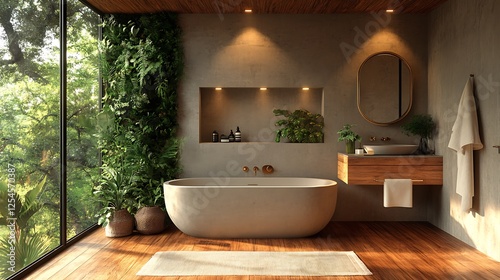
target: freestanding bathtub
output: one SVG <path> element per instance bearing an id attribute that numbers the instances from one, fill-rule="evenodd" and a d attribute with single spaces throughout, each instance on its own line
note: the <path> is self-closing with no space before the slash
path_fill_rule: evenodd
<path id="1" fill-rule="evenodd" d="M 327 225 L 334 213 L 337 199 L 337 183 L 331 180 L 310 178 L 272 177 L 228 177 L 224 178 L 191 178 L 171 180 L 164 183 L 164 195 L 168 214 L 174 224 L 183 232 L 191 236 L 209 238 L 285 238 L 306 237 L 317 233 Z"/>

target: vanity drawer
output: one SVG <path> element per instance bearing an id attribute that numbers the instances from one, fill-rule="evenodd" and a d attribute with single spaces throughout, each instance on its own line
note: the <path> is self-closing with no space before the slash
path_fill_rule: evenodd
<path id="1" fill-rule="evenodd" d="M 338 153 L 338 178 L 347 184 L 356 185 L 383 185 L 385 179 L 412 179 L 414 185 L 442 185 L 443 177 L 442 169 L 443 165 L 443 161 L 442 156 L 417 156 L 413 155 L 397 156 L 363 156 L 349 155 Z"/>

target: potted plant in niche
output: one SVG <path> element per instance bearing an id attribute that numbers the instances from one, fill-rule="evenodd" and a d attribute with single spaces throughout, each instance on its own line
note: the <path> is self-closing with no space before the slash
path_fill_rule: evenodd
<path id="1" fill-rule="evenodd" d="M 275 125 L 280 127 L 276 132 L 275 142 L 280 142 L 281 138 L 286 138 L 293 143 L 322 143 L 324 135 L 323 133 L 324 119 L 320 114 L 314 114 L 306 110 L 301 109 L 290 112 L 289 110 L 279 109 L 275 109 L 273 112 L 275 116 L 282 116 L 286 118 L 276 121 Z"/>
<path id="2" fill-rule="evenodd" d="M 358 134 L 353 131 L 352 130 L 353 125 L 349 124 L 345 124 L 342 129 L 341 129 L 336 133 L 340 136 L 338 138 L 338 142 L 343 141 L 345 141 L 346 147 L 346 153 L 349 154 L 354 154 L 355 150 L 355 142 L 357 141 L 361 141 L 362 138 Z"/>
<path id="3" fill-rule="evenodd" d="M 99 224 L 105 227 L 105 233 L 107 237 L 120 237 L 132 234 L 134 227 L 134 218 L 130 213 L 129 208 L 133 205 L 132 196 L 133 192 L 137 190 L 135 183 L 136 178 L 134 174 L 126 171 L 123 166 L 117 169 L 107 166 L 102 166 L 102 177 L 99 184 L 93 192 L 97 201 L 101 203 L 102 207 L 96 215 Z"/>
<path id="4" fill-rule="evenodd" d="M 401 126 L 403 133 L 409 136 L 415 135 L 420 137 L 417 153 L 427 155 L 435 153 L 432 141 L 432 137 L 434 132 L 436 128 L 436 125 L 432 118 L 432 116 L 423 114 L 413 115 L 409 122 Z"/>

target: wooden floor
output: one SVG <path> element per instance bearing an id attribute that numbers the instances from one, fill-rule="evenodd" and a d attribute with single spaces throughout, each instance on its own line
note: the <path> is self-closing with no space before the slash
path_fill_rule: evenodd
<path id="1" fill-rule="evenodd" d="M 424 222 L 332 222 L 321 232 L 314 237 L 295 239 L 201 239 L 188 236 L 180 232 L 172 226 L 162 234 L 149 236 L 135 235 L 128 237 L 111 239 L 105 237 L 102 229 L 97 230 L 70 248 L 30 275 L 28 279 L 193 279 L 356 279 L 500 279 L 500 262 L 494 261 L 478 251 L 429 224 Z M 312 250 L 323 251 L 331 250 L 338 251 L 354 251 L 372 272 L 373 276 L 333 277 L 259 277 L 255 276 L 225 277 L 140 277 L 134 276 L 155 252 L 167 250 L 240 250 L 263 251 L 308 251 Z"/>

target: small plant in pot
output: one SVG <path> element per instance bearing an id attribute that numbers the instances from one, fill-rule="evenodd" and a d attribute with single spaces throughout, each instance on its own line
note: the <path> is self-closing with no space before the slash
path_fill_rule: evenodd
<path id="1" fill-rule="evenodd" d="M 165 229 L 166 213 L 160 206 L 164 203 L 163 191 L 161 187 L 154 188 L 146 188 L 139 190 L 136 194 L 138 201 L 138 210 L 135 215 L 136 227 L 137 231 L 142 234 L 157 234 L 163 232 Z"/>
<path id="2" fill-rule="evenodd" d="M 362 138 L 358 134 L 353 131 L 352 130 L 353 125 L 349 124 L 345 124 L 342 129 L 341 129 L 336 133 L 339 135 L 338 140 L 338 142 L 343 141 L 345 141 L 346 145 L 346 153 L 349 154 L 354 154 L 355 150 L 355 142 L 357 141 L 361 141 Z"/>
<path id="3" fill-rule="evenodd" d="M 275 109 L 273 112 L 275 116 L 282 116 L 285 118 L 276 121 L 275 125 L 280 127 L 276 132 L 275 142 L 280 142 L 281 138 L 286 138 L 293 143 L 322 143 L 324 136 L 323 132 L 324 122 L 323 116 L 319 114 L 314 114 L 306 110 L 301 109 L 290 112 L 289 110 L 279 109 Z"/>
<path id="4" fill-rule="evenodd" d="M 127 172 L 122 168 L 114 168 L 107 166 L 102 166 L 102 177 L 99 184 L 93 192 L 97 201 L 101 203 L 102 207 L 95 216 L 98 217 L 98 224 L 105 227 L 105 233 L 107 237 L 120 237 L 132 234 L 134 227 L 134 219 L 129 210 L 133 204 L 132 195 L 137 189 L 135 186 L 135 175 Z"/>
<path id="5" fill-rule="evenodd" d="M 418 154 L 423 154 L 425 155 L 434 154 L 434 149 L 432 141 L 432 137 L 436 127 L 435 123 L 430 115 L 419 114 L 412 116 L 409 122 L 401 126 L 402 132 L 408 136 L 415 135 L 420 137 L 418 150 L 417 151 Z"/>

